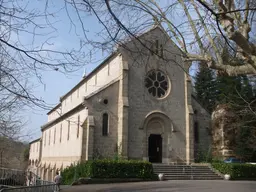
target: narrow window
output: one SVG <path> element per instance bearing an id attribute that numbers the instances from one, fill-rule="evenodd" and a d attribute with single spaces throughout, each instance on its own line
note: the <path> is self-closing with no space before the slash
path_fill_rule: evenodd
<path id="1" fill-rule="evenodd" d="M 154 55 L 154 44 L 152 44 L 150 48 L 151 55 Z"/>
<path id="2" fill-rule="evenodd" d="M 51 134 L 51 130 L 49 130 L 49 138 L 48 145 L 50 145 Z"/>
<path id="3" fill-rule="evenodd" d="M 56 128 L 55 126 L 54 133 L 54 143 L 55 145 L 56 133 Z"/>
<path id="4" fill-rule="evenodd" d="M 97 85 L 97 73 L 95 76 L 95 85 Z"/>
<path id="5" fill-rule="evenodd" d="M 78 115 L 77 129 L 77 139 L 79 137 L 79 133 L 80 125 L 80 115 Z"/>
<path id="6" fill-rule="evenodd" d="M 69 140 L 70 132 L 70 121 L 68 119 L 68 129 L 67 140 Z"/>
<path id="7" fill-rule="evenodd" d="M 157 39 L 155 42 L 155 54 L 158 55 L 159 45 L 159 41 Z"/>
<path id="8" fill-rule="evenodd" d="M 160 48 L 160 56 L 163 57 L 163 45 L 161 43 Z"/>
<path id="9" fill-rule="evenodd" d="M 195 143 L 199 143 L 199 133 L 198 126 L 198 122 L 194 122 L 194 135 Z"/>
<path id="10" fill-rule="evenodd" d="M 62 124 L 61 122 L 60 129 L 60 137 L 59 140 L 61 144 L 62 134 Z"/>
<path id="11" fill-rule="evenodd" d="M 87 81 L 85 84 L 85 92 L 87 92 Z"/>
<path id="12" fill-rule="evenodd" d="M 70 96 L 70 100 L 72 103 L 72 92 Z"/>
<path id="13" fill-rule="evenodd" d="M 108 114 L 106 113 L 103 114 L 102 125 L 102 134 L 103 136 L 107 136 L 108 134 Z"/>
<path id="14" fill-rule="evenodd" d="M 79 87 L 77 90 L 77 98 L 79 98 Z"/>

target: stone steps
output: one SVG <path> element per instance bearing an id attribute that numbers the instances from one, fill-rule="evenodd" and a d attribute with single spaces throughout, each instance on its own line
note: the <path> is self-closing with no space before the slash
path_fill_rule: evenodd
<path id="1" fill-rule="evenodd" d="M 184 165 L 177 165 L 157 164 L 153 164 L 154 173 L 158 175 L 158 174 L 162 173 L 165 175 L 165 179 L 168 180 L 222 180 L 223 178 L 212 170 L 209 166 L 203 165 L 190 165 L 192 166 Z"/>

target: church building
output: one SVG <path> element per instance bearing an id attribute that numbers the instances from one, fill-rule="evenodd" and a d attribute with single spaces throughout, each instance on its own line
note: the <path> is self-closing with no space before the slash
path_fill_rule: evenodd
<path id="1" fill-rule="evenodd" d="M 207 151 L 211 145 L 210 126 L 210 115 L 197 101 L 193 94 L 191 80 L 188 73 L 191 63 L 185 62 L 182 58 L 182 51 L 172 42 L 167 34 L 162 28 L 157 26 L 125 43 L 123 46 L 119 46 L 116 50 L 88 75 L 83 77 L 83 79 L 68 92 L 60 98 L 60 102 L 48 113 L 48 122 L 41 126 L 42 137 L 30 143 L 30 157 L 29 170 L 37 174 L 44 180 L 52 180 L 56 171 L 81 161 L 103 158 L 112 158 L 117 154 L 126 159 L 132 159 L 145 160 L 154 163 L 179 164 L 188 164 L 194 162 L 199 150 Z"/>

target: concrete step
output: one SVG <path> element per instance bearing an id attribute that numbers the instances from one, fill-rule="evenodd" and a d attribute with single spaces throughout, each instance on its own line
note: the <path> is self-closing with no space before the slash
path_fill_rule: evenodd
<path id="1" fill-rule="evenodd" d="M 197 169 L 208 169 L 210 168 L 205 166 L 199 167 L 195 167 L 193 166 L 189 167 L 191 166 L 187 167 L 183 167 L 179 166 L 178 167 L 174 166 L 153 166 L 153 168 L 158 168 L 163 169 L 167 168 L 178 169 L 192 169 L 190 168 Z"/>
<path id="2" fill-rule="evenodd" d="M 211 173 L 214 171 L 184 171 L 170 170 L 154 170 L 154 172 L 161 173 L 161 172 L 170 173 Z"/>
<path id="3" fill-rule="evenodd" d="M 162 170 L 164 169 L 152 169 L 156 172 L 181 172 L 179 173 L 186 172 L 213 172 L 213 171 L 209 169 L 210 170 L 182 170 L 168 169 Z"/>
<path id="4" fill-rule="evenodd" d="M 187 171 L 196 171 L 194 172 L 199 171 L 205 172 L 208 171 L 212 172 L 213 171 L 209 168 L 210 169 L 164 169 L 154 168 L 155 171 L 178 171 L 182 172 Z"/>
<path id="5" fill-rule="evenodd" d="M 158 168 L 156 167 L 152 169 L 157 170 L 182 170 L 180 171 L 185 170 L 196 170 L 203 171 L 212 170 L 210 168 L 204 169 L 188 168 L 190 169 L 186 168 L 182 169 L 174 168 Z"/>
<path id="6" fill-rule="evenodd" d="M 224 180 L 220 177 L 198 177 L 200 176 L 196 177 L 197 176 L 192 177 L 188 176 L 186 177 L 182 177 L 168 176 L 170 177 L 165 177 L 165 180 Z"/>
<path id="7" fill-rule="evenodd" d="M 191 166 L 183 165 L 175 165 L 157 164 L 153 164 L 154 173 L 157 174 L 162 173 L 165 175 L 165 179 L 168 180 L 220 180 L 223 178 L 216 173 L 208 166 L 202 165 L 204 166 L 195 165 Z"/>
<path id="8" fill-rule="evenodd" d="M 164 173 L 166 175 L 183 175 L 181 176 L 188 175 L 214 175 L 214 176 L 218 174 L 212 173 L 180 173 L 166 172 L 153 172 L 156 174 Z"/>

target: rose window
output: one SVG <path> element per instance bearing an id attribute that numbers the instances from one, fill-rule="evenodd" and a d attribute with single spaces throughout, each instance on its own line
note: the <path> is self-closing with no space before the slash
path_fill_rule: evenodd
<path id="1" fill-rule="evenodd" d="M 147 75 L 145 79 L 145 86 L 147 89 L 149 94 L 150 94 L 154 97 L 158 98 L 162 98 L 167 95 L 168 89 L 168 80 L 166 75 L 162 72 L 158 70 L 151 70 Z"/>

